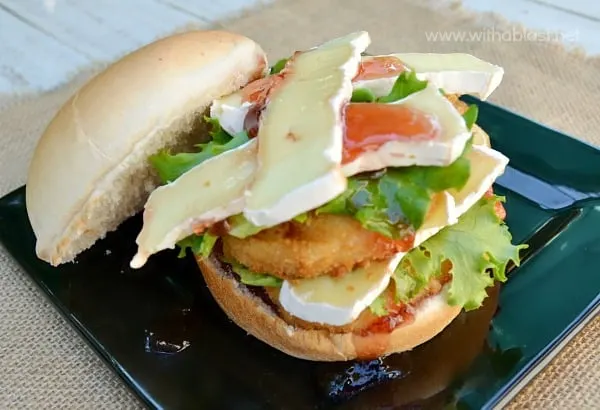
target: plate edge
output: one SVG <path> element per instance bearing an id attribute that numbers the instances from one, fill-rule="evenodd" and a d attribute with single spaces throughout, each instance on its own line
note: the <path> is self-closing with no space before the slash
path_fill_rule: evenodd
<path id="1" fill-rule="evenodd" d="M 0 246 L 11 261 L 19 267 L 28 281 L 34 285 L 38 292 L 41 292 L 43 298 L 50 303 L 50 309 L 54 310 L 67 325 L 72 328 L 83 342 L 91 351 L 106 367 L 110 371 L 119 378 L 130 393 L 137 399 L 138 403 L 148 409 L 154 410 L 160 408 L 151 397 L 147 397 L 136 387 L 136 383 L 122 367 L 113 361 L 110 354 L 104 349 L 92 342 L 93 337 L 85 328 L 80 321 L 75 318 L 68 313 L 68 309 L 56 297 L 44 283 L 38 280 L 29 273 L 27 269 L 11 251 L 6 246 L 2 240 L 0 240 Z"/>
<path id="2" fill-rule="evenodd" d="M 596 151 L 600 151 L 600 147 L 582 139 L 582 137 L 577 137 L 571 134 L 550 126 L 523 114 L 518 113 L 517 111 L 507 107 L 496 104 L 487 100 L 481 100 L 476 97 L 469 95 L 465 95 L 460 99 L 464 99 L 474 104 L 481 104 L 514 116 L 526 121 L 538 127 L 544 128 L 544 129 L 567 138 L 573 142 L 581 144 Z"/>
<path id="3" fill-rule="evenodd" d="M 595 317 L 600 313 L 600 292 L 586 308 L 557 337 L 531 360 L 531 365 L 521 373 L 505 384 L 512 386 L 504 391 L 500 390 L 483 408 L 496 410 L 503 408 L 511 402 L 542 370 L 546 368 L 549 364 L 591 321 Z"/>

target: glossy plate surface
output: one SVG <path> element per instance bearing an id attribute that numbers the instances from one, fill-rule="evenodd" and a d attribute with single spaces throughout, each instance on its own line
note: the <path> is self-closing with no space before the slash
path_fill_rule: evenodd
<path id="1" fill-rule="evenodd" d="M 522 381 L 539 371 L 544 361 L 594 313 L 600 304 L 600 153 L 594 148 L 487 103 L 477 102 L 480 106 L 479 124 L 490 133 L 493 146 L 511 158 L 509 169 L 496 185 L 496 192 L 506 196 L 507 220 L 515 241 L 530 243 L 521 268 L 511 270 L 509 279 L 497 299 L 495 289 L 484 308 L 461 316 L 447 329 L 430 342 L 410 352 L 368 362 L 327 364 L 312 363 L 290 358 L 253 339 L 228 321 L 210 296 L 193 260 L 176 258 L 172 251 L 153 258 L 141 271 L 131 271 L 127 264 L 135 250 L 134 241 L 141 219 L 134 217 L 71 264 L 55 269 L 35 258 L 34 239 L 25 211 L 23 187 L 0 200 L 0 241 L 64 316 L 149 407 L 162 408 L 310 409 L 314 408 L 373 409 L 416 403 L 422 408 L 440 408 L 451 404 L 464 408 L 490 407 L 515 394 Z M 499 307 L 494 316 L 496 299 Z"/>

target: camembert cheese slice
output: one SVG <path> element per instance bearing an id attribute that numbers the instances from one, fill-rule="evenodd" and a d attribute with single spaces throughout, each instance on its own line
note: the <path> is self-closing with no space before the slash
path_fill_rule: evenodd
<path id="1" fill-rule="evenodd" d="M 272 93 L 262 115 L 258 135 L 258 159 L 259 167 L 254 180 L 247 193 L 247 203 L 243 215 L 256 226 L 270 226 L 287 221 L 299 214 L 317 207 L 331 200 L 344 191 L 347 183 L 340 166 L 342 157 L 343 129 L 342 106 L 350 100 L 352 92 L 351 80 L 357 72 L 361 54 L 371 42 L 367 32 L 359 32 L 326 43 L 318 47 L 296 55 L 283 82 Z"/>
<path id="2" fill-rule="evenodd" d="M 491 148 L 484 146 L 474 145 L 468 155 L 471 165 L 471 173 L 469 178 L 462 190 L 451 189 L 447 193 L 453 197 L 455 204 L 451 219 L 455 220 L 473 206 L 482 196 L 486 189 L 490 187 L 499 176 L 502 175 L 509 161 L 507 157 L 501 153 Z"/>
<path id="3" fill-rule="evenodd" d="M 363 172 L 377 170 L 387 167 L 399 167 L 415 165 L 424 166 L 447 166 L 456 160 L 462 153 L 471 134 L 463 118 L 448 99 L 441 95 L 435 86 L 429 85 L 426 88 L 392 104 L 404 106 L 408 108 L 425 114 L 431 118 L 433 123 L 437 124 L 438 133 L 433 138 L 414 136 L 394 139 L 370 150 L 364 152 L 353 161 L 343 165 L 343 175 L 350 176 Z"/>
<path id="4" fill-rule="evenodd" d="M 361 312 L 369 306 L 387 287 L 391 276 L 405 253 L 399 253 L 388 260 L 372 263 L 368 267 L 360 268 L 341 277 L 336 279 L 329 276 L 322 276 L 310 279 L 300 280 L 293 284 L 284 280 L 280 293 L 279 300 L 284 309 L 299 318 L 313 322 L 324 323 L 335 326 L 343 325 L 351 322 L 359 316 Z"/>
<path id="5" fill-rule="evenodd" d="M 328 276 L 300 280 L 292 282 L 284 281 L 280 293 L 279 300 L 284 309 L 294 316 L 307 321 L 335 326 L 341 326 L 352 322 L 386 289 L 393 273 L 405 254 L 400 253 L 388 260 L 372 264 L 367 268 L 358 269 L 339 278 Z M 472 170 L 470 178 L 461 191 L 451 190 L 437 196 L 421 228 L 416 232 L 414 247 L 418 246 L 447 226 L 451 225 L 483 196 L 489 187 L 503 172 L 508 162 L 506 157 L 493 149 L 481 146 L 474 146 L 468 154 Z"/>
<path id="6" fill-rule="evenodd" d="M 458 53 L 441 54 L 433 53 L 399 53 L 383 56 L 364 56 L 362 61 L 367 61 L 380 58 L 396 58 L 410 70 L 415 72 L 419 79 L 428 81 L 448 94 L 467 94 L 476 96 L 483 100 L 487 99 L 499 85 L 503 78 L 504 72 L 503 68 L 480 59 L 470 54 Z M 387 95 L 392 88 L 397 76 L 385 76 L 383 77 L 354 82 L 354 88 L 367 88 L 377 97 Z"/>
<path id="7" fill-rule="evenodd" d="M 257 166 L 257 141 L 251 141 L 239 147 L 212 158 L 193 168 L 171 183 L 160 187 L 153 191 L 145 206 L 143 217 L 143 227 L 136 240 L 138 247 L 137 253 L 129 265 L 134 268 L 139 268 L 145 264 L 149 256 L 165 249 L 173 248 L 178 241 L 192 234 L 195 230 L 222 220 L 230 216 L 241 213 L 245 203 L 244 192 L 256 172 Z"/>

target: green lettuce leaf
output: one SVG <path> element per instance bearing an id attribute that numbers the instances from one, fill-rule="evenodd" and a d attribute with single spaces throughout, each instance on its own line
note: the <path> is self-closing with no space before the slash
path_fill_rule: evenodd
<path id="1" fill-rule="evenodd" d="M 203 236 L 203 240 L 200 246 L 199 253 L 202 257 L 207 258 L 209 257 L 211 253 L 218 238 L 218 236 L 210 234 L 211 233 L 206 233 L 201 236 Z"/>
<path id="2" fill-rule="evenodd" d="M 270 69 L 270 75 L 277 74 L 282 71 L 289 59 L 290 58 L 285 58 L 278 60 Z"/>
<path id="3" fill-rule="evenodd" d="M 449 260 L 452 264 L 452 278 L 448 292 L 448 304 L 462 306 L 467 310 L 478 309 L 487 295 L 486 288 L 492 286 L 495 280 L 502 282 L 506 281 L 506 267 L 511 260 L 517 267 L 520 262 L 519 251 L 528 245 L 515 245 L 511 243 L 512 237 L 507 227 L 494 211 L 494 203 L 500 198 L 484 198 L 479 201 L 454 224 L 445 228 L 406 255 L 393 275 L 397 287 L 396 298 L 405 301 L 410 299 L 424 289 L 432 278 L 440 275 L 442 261 Z"/>
<path id="4" fill-rule="evenodd" d="M 358 191 L 365 188 L 368 182 L 360 180 L 356 177 L 350 177 L 347 181 L 347 187 L 344 192 L 325 204 L 315 210 L 315 214 L 338 214 L 351 215 L 356 212 L 356 211 L 352 205 L 352 198 Z M 368 193 L 363 194 L 367 195 Z"/>
<path id="5" fill-rule="evenodd" d="M 179 241 L 177 245 L 180 249 L 178 256 L 180 258 L 186 257 L 187 249 L 190 249 L 192 253 L 196 255 L 200 255 L 205 258 L 209 257 L 216 242 L 218 237 L 209 233 L 205 233 L 201 235 L 191 235 Z"/>
<path id="6" fill-rule="evenodd" d="M 427 272 L 434 272 L 432 271 L 426 271 L 421 275 L 405 274 L 407 273 L 401 271 L 399 266 L 392 277 L 395 289 L 395 298 L 396 302 L 403 302 L 405 303 L 411 300 L 414 295 L 418 294 L 418 290 L 424 288 L 428 282 L 424 282 Z"/>
<path id="7" fill-rule="evenodd" d="M 235 148 L 247 142 L 249 138 L 245 132 L 238 133 L 234 137 L 230 135 L 222 129 L 217 119 L 204 118 L 211 126 L 210 134 L 212 138 L 210 142 L 196 145 L 201 151 L 194 153 L 187 153 L 171 154 L 167 151 L 163 150 L 149 157 L 149 161 L 157 171 L 160 178 L 163 183 L 168 183 L 174 181 L 184 173 L 208 159 L 227 151 Z"/>
<path id="8" fill-rule="evenodd" d="M 260 227 L 255 225 L 251 222 L 245 218 L 243 214 L 238 214 L 228 218 L 229 231 L 228 232 L 229 235 L 242 239 L 256 234 L 261 231 L 269 227 Z M 303 223 L 307 221 L 309 217 L 309 213 L 305 212 L 294 217 L 292 220 L 296 222 Z"/>
<path id="9" fill-rule="evenodd" d="M 305 223 L 307 222 L 309 218 L 309 214 L 308 212 L 304 212 L 292 218 L 293 221 L 300 223 Z"/>
<path id="10" fill-rule="evenodd" d="M 228 221 L 229 229 L 228 234 L 235 237 L 240 238 L 245 238 L 254 235 L 264 229 L 264 228 L 255 225 L 245 218 L 243 214 L 238 214 L 228 218 L 227 223 Z"/>
<path id="11" fill-rule="evenodd" d="M 403 302 L 407 302 L 426 289 L 431 279 L 440 275 L 443 258 L 439 255 L 430 253 L 425 244 L 413 249 L 404 258 L 392 277 L 394 281 L 395 289 L 395 300 Z"/>
<path id="12" fill-rule="evenodd" d="M 416 229 L 421 226 L 430 207 L 433 194 L 452 188 L 461 189 L 466 183 L 470 174 L 470 161 L 463 155 L 450 165 L 445 167 L 423 166 L 388 168 L 377 173 L 360 175 L 349 178 L 347 189 L 341 194 L 328 203 L 318 208 L 316 214 L 326 213 L 335 214 L 342 214 L 354 216 L 365 228 L 378 232 L 389 237 L 398 238 L 404 236 L 406 224 Z"/>
<path id="13" fill-rule="evenodd" d="M 477 119 L 478 115 L 478 106 L 473 104 L 474 105 L 469 105 L 468 109 L 462 115 L 465 121 L 468 130 L 471 130 Z"/>
<path id="14" fill-rule="evenodd" d="M 400 74 L 396 80 L 390 92 L 387 96 L 380 97 L 376 99 L 376 102 L 383 103 L 391 103 L 405 98 L 414 93 L 422 90 L 427 86 L 428 82 L 425 80 L 419 80 L 417 77 L 416 72 L 412 71 L 405 71 Z"/>
<path id="15" fill-rule="evenodd" d="M 238 263 L 232 262 L 227 262 L 230 263 L 234 272 L 239 275 L 241 282 L 246 285 L 250 286 L 273 287 L 281 287 L 283 281 L 279 278 L 270 275 L 264 274 L 259 274 L 254 272 Z"/>
<path id="16" fill-rule="evenodd" d="M 386 300 L 383 294 L 380 294 L 371 304 L 369 307 L 370 311 L 377 316 L 381 317 L 389 315 L 386 306 Z"/>
<path id="17" fill-rule="evenodd" d="M 377 99 L 376 98 L 372 92 L 368 89 L 364 88 L 358 88 L 354 90 L 353 91 L 351 99 L 351 102 L 357 103 L 362 102 L 373 102 Z"/>
<path id="18" fill-rule="evenodd" d="M 210 125 L 209 136 L 211 137 L 211 141 L 217 144 L 225 144 L 231 140 L 233 137 L 222 128 L 218 119 L 206 116 L 204 116 L 204 121 Z"/>
<path id="19" fill-rule="evenodd" d="M 394 102 L 407 97 L 413 93 L 423 90 L 427 85 L 427 81 L 418 79 L 415 72 L 409 71 L 411 72 L 404 72 L 399 75 L 388 95 L 376 98 L 370 89 L 362 88 L 358 88 L 353 91 L 351 101 L 357 103 L 363 102 L 388 103 Z"/>
<path id="20" fill-rule="evenodd" d="M 191 235 L 179 241 L 177 245 L 180 249 L 178 256 L 180 258 L 184 258 L 187 254 L 187 250 L 190 249 L 193 254 L 199 254 L 200 252 L 201 245 L 203 241 L 203 235 Z"/>

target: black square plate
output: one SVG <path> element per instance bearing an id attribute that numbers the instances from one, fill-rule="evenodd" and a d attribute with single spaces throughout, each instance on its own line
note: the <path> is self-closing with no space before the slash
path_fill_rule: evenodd
<path id="1" fill-rule="evenodd" d="M 131 271 L 127 265 L 135 249 L 134 239 L 140 226 L 140 217 L 134 217 L 72 263 L 55 269 L 35 258 L 34 237 L 27 218 L 23 186 L 0 200 L 0 241 L 57 308 L 147 406 L 159 408 L 280 409 L 345 408 L 360 409 L 399 408 L 411 401 L 420 408 L 440 408 L 452 404 L 472 408 L 491 407 L 511 398 L 578 329 L 599 310 L 600 302 L 600 150 L 487 103 L 477 101 L 480 107 L 479 124 L 490 134 L 493 146 L 511 159 L 508 170 L 496 183 L 496 192 L 507 197 L 507 221 L 515 241 L 530 243 L 521 267 L 510 272 L 510 277 L 497 298 L 493 296 L 481 310 L 462 315 L 440 335 L 411 352 L 369 362 L 328 364 L 307 362 L 288 357 L 252 338 L 228 321 L 209 294 L 193 260 L 176 258 L 172 251 L 155 257 L 140 271 Z M 496 298 L 500 306 L 490 325 L 489 318 L 494 314 Z"/>

